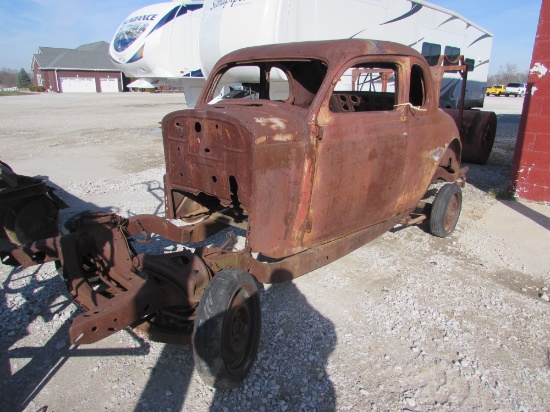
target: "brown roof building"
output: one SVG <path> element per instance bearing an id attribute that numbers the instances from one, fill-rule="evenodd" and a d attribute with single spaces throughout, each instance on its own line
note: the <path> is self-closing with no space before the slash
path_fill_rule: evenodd
<path id="1" fill-rule="evenodd" d="M 39 47 L 38 53 L 33 55 L 32 66 L 35 84 L 43 87 L 50 91 L 63 93 L 72 92 L 122 92 L 124 85 L 124 76 L 121 71 L 115 67 L 110 58 L 109 51 L 109 43 L 101 41 L 80 46 L 75 49 L 44 47 Z"/>

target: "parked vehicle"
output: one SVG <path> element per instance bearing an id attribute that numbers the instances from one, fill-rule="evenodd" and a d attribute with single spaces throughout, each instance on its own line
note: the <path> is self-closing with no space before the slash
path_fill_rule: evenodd
<path id="1" fill-rule="evenodd" d="M 487 88 L 486 91 L 486 95 L 488 96 L 492 94 L 496 96 L 500 96 L 506 94 L 506 89 L 504 85 L 494 85 L 492 86 Z"/>
<path id="2" fill-rule="evenodd" d="M 141 215 L 124 218 L 111 213 L 84 214 L 72 222 L 69 235 L 42 240 L 2 253 L 2 263 L 26 266 L 57 260 L 74 301 L 88 310 L 75 317 L 68 333 L 73 344 L 92 343 L 137 323 L 155 339 L 192 343 L 196 368 L 206 384 L 225 389 L 235 387 L 246 377 L 256 357 L 261 331 L 261 308 L 256 282 L 285 282 L 330 263 L 383 234 L 397 224 L 408 225 L 429 221 L 430 233 L 441 238 L 453 234 L 460 214 L 467 167 L 461 167 L 461 155 L 467 146 L 472 150 L 485 146 L 494 115 L 468 110 L 469 127 L 455 125 L 464 113 L 439 109 L 440 83 L 446 70 L 466 72 L 466 65 L 447 65 L 429 66 L 423 55 L 402 44 L 370 40 L 349 39 L 333 41 L 280 44 L 241 49 L 224 57 L 215 65 L 195 109 L 176 111 L 165 116 L 162 123 L 166 165 L 165 181 L 166 217 L 191 223 L 183 227 L 155 215 Z M 230 225 L 240 230 L 247 239 L 243 250 L 234 250 L 235 240 L 231 235 L 225 245 L 200 247 L 160 255 L 138 254 L 132 244 L 150 241 L 153 233 L 175 242 L 190 244 L 202 241 Z M 218 97 L 225 78 L 239 81 L 249 92 Z M 274 82 L 287 81 L 286 93 L 270 88 Z M 471 142 L 460 134 L 470 133 Z M 428 203 L 427 193 L 436 195 Z"/>
<path id="3" fill-rule="evenodd" d="M 506 97 L 508 97 L 511 95 L 518 97 L 522 97 L 525 95 L 526 91 L 526 84 L 524 83 L 510 83 L 506 85 L 505 92 Z"/>

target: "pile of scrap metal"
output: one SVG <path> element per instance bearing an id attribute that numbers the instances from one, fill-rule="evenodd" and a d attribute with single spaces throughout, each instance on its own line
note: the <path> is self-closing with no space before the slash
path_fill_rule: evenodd
<path id="1" fill-rule="evenodd" d="M 5 163 L 0 160 L 0 250 L 9 250 L 15 246 L 58 235 L 58 215 L 59 209 L 66 207 L 65 203 L 54 194 L 54 188 L 47 185 L 47 179 L 18 175 Z"/>

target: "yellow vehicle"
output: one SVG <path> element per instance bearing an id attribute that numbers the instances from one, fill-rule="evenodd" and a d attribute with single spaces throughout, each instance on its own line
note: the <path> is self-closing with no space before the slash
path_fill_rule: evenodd
<path id="1" fill-rule="evenodd" d="M 493 85 L 492 87 L 488 87 L 486 90 L 486 95 L 488 96 L 492 94 L 496 96 L 498 96 L 502 95 L 506 93 L 506 89 L 504 85 Z"/>

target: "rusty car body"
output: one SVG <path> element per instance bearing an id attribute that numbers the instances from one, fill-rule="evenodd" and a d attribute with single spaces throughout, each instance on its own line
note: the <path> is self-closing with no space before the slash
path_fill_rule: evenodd
<path id="1" fill-rule="evenodd" d="M 92 343 L 131 325 L 146 329 L 154 339 L 193 342 L 196 366 L 204 382 L 219 388 L 232 388 L 245 378 L 256 356 L 260 331 L 260 305 L 255 281 L 278 282 L 289 280 L 332 262 L 386 232 L 397 224 L 415 224 L 429 218 L 432 233 L 442 237 L 452 234 L 459 216 L 466 169 L 461 169 L 462 143 L 454 119 L 438 107 L 442 67 L 430 68 L 422 56 L 408 47 L 386 41 L 345 40 L 272 45 L 239 50 L 219 60 L 194 110 L 170 112 L 162 121 L 166 165 L 165 184 L 166 218 L 143 214 L 126 218 L 111 214 L 86 213 L 73 221 L 69 233 L 14 248 L 2 254 L 3 263 L 27 266 L 58 260 L 73 299 L 88 310 L 74 319 L 69 333 L 73 344 Z M 134 243 L 150 241 L 152 234 L 197 248 L 159 255 L 136 252 Z M 196 245 L 228 226 L 236 227 L 247 241 L 244 247 L 236 251 L 231 235 L 225 245 Z M 217 97 L 222 86 L 238 79 L 251 91 L 243 98 Z M 288 82 L 285 96 L 269 94 L 271 81 Z M 432 184 L 444 182 L 431 205 L 422 200 Z M 169 219 L 179 219 L 188 223 L 182 226 Z"/>

